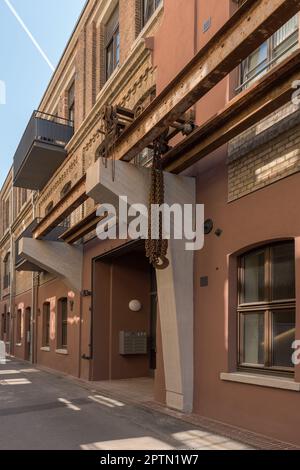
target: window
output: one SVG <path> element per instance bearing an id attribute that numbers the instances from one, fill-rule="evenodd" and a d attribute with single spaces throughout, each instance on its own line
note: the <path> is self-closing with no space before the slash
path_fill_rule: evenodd
<path id="1" fill-rule="evenodd" d="M 43 306 L 43 346 L 46 347 L 50 347 L 50 304 L 49 302 L 45 302 Z"/>
<path id="2" fill-rule="evenodd" d="M 269 40 L 265 42 L 244 61 L 241 66 L 241 83 L 238 90 L 244 89 L 251 85 L 256 80 L 259 78 L 271 68 L 285 58 L 297 48 L 299 43 L 298 40 L 298 15 L 295 15 L 272 36 Z"/>
<path id="3" fill-rule="evenodd" d="M 240 257 L 239 276 L 239 298 L 238 307 L 239 329 L 239 367 L 266 369 L 277 371 L 293 371 L 292 356 L 292 344 L 295 339 L 295 255 L 293 242 L 282 242 L 254 250 Z"/>
<path id="4" fill-rule="evenodd" d="M 67 349 L 68 343 L 68 302 L 67 298 L 63 298 L 58 301 L 58 313 L 57 326 L 58 330 L 57 333 L 58 345 L 57 343 L 58 348 L 63 349 Z"/>
<path id="5" fill-rule="evenodd" d="M 161 0 L 141 0 L 142 6 L 141 11 L 142 9 L 142 26 L 146 26 L 145 25 L 149 20 L 156 10 L 161 2 Z"/>
<path id="6" fill-rule="evenodd" d="M 4 276 L 3 281 L 3 287 L 4 289 L 8 289 L 10 284 L 10 253 L 7 253 L 3 261 L 3 272 Z"/>
<path id="7" fill-rule="evenodd" d="M 10 224 L 10 197 L 3 202 L 3 228 L 4 232 L 9 228 Z"/>
<path id="8" fill-rule="evenodd" d="M 68 194 L 72 187 L 72 184 L 70 180 L 69 182 L 67 182 L 64 186 L 61 191 L 60 196 L 61 199 L 65 197 Z"/>
<path id="9" fill-rule="evenodd" d="M 45 210 L 45 215 L 48 215 L 52 210 L 54 206 L 54 204 L 52 200 L 47 206 Z"/>
<path id="10" fill-rule="evenodd" d="M 69 120 L 71 125 L 73 125 L 75 118 L 75 80 L 70 87 L 68 91 L 68 120 Z"/>
<path id="11" fill-rule="evenodd" d="M 72 182 L 70 181 L 65 184 L 60 193 L 60 198 L 63 199 L 70 191 L 72 187 Z M 64 227 L 69 228 L 71 224 L 71 214 L 65 218 L 62 224 Z"/>
<path id="12" fill-rule="evenodd" d="M 4 312 L 1 316 L 1 332 L 0 339 L 2 340 L 4 339 L 5 329 L 6 329 L 5 322 L 6 319 L 5 316 Z"/>
<path id="13" fill-rule="evenodd" d="M 106 25 L 105 45 L 106 65 L 106 80 L 108 80 L 118 65 L 120 61 L 120 44 L 119 21 L 119 8 L 117 7 Z"/>
<path id="14" fill-rule="evenodd" d="M 18 210 L 20 211 L 24 205 L 27 201 L 27 190 L 22 188 L 19 188 L 18 191 Z"/>
<path id="15" fill-rule="evenodd" d="M 19 343 L 20 344 L 22 340 L 22 310 L 20 309 L 18 309 L 17 314 L 17 333 L 16 331 L 17 339 L 17 343 Z"/>
<path id="16" fill-rule="evenodd" d="M 22 188 L 21 191 L 21 206 L 23 206 L 27 201 L 27 189 Z"/>

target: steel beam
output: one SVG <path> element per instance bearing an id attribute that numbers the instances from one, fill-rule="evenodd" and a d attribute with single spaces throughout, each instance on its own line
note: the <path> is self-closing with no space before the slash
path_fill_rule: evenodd
<path id="1" fill-rule="evenodd" d="M 264 41 L 270 36 L 300 9 L 300 0 L 248 0 L 198 53 L 139 117 L 128 127 L 117 141 L 114 150 L 114 158 L 129 161 L 154 140 L 186 111 L 227 75 Z M 278 74 L 277 86 L 271 82 L 275 76 L 271 71 L 264 79 L 264 83 L 268 84 L 268 97 L 256 94 L 257 86 L 252 87 L 230 103 L 225 109 L 226 115 L 221 112 L 214 119 L 218 119 L 218 123 L 209 121 L 201 127 L 206 129 L 206 148 L 199 149 L 197 155 L 192 152 L 180 158 L 177 163 L 171 161 L 177 154 L 177 147 L 173 154 L 168 154 L 165 163 L 167 170 L 177 173 L 214 149 L 213 138 L 217 139 L 215 145 L 219 146 L 226 142 L 279 107 L 286 102 L 291 90 L 287 88 L 288 84 L 278 84 L 283 68 Z M 85 176 L 74 187 L 68 195 L 54 207 L 52 211 L 42 220 L 33 233 L 34 238 L 43 237 L 62 221 L 87 199 L 85 187 Z M 224 117 L 237 115 L 239 109 L 239 123 L 234 126 L 224 124 Z M 246 103 L 252 103 L 253 99 L 257 100 L 256 107 L 250 115 Z M 221 125 L 225 126 L 218 137 L 215 130 Z M 214 136 L 209 138 L 209 131 Z M 243 106 L 246 110 L 243 117 Z M 184 162 L 189 158 L 189 163 Z M 293 61 L 289 59 L 285 62 Z"/>
<path id="2" fill-rule="evenodd" d="M 89 197 L 86 195 L 85 186 L 86 177 L 84 175 L 74 186 L 69 192 L 42 220 L 33 231 L 33 238 L 38 239 L 43 237 L 48 234 L 51 230 L 57 226 L 63 221 L 77 208 Z"/>
<path id="3" fill-rule="evenodd" d="M 86 235 L 90 233 L 95 230 L 98 224 L 104 217 L 97 217 L 97 209 L 91 211 L 88 215 L 77 224 L 62 234 L 59 238 L 68 244 L 72 244 L 81 239 Z"/>
<path id="4" fill-rule="evenodd" d="M 300 76 L 299 68 L 300 58 L 300 49 L 293 54 L 250 87 L 228 103 L 225 108 L 197 129 L 164 156 L 163 166 L 167 171 L 177 174 L 189 167 L 235 137 L 248 128 L 278 109 L 290 100 L 293 91 L 292 84 L 294 80 L 299 80 Z M 72 212 L 87 199 L 85 177 L 83 177 L 63 200 L 42 220 L 33 233 L 35 239 L 44 236 L 68 216 Z M 82 236 L 92 230 L 99 221 L 94 219 L 90 227 L 85 227 L 88 231 L 80 229 L 78 234 L 72 234 L 69 239 L 66 232 L 66 242 L 72 243 Z"/>
<path id="5" fill-rule="evenodd" d="M 291 100 L 292 94 L 295 90 L 292 86 L 294 81 L 299 80 L 300 76 L 299 66 L 300 60 L 300 50 L 297 50 L 295 53 L 254 84 L 250 89 L 246 90 L 234 99 L 220 112 L 194 131 L 190 136 L 186 138 L 165 155 L 163 159 L 163 167 L 168 171 L 177 174 L 186 169 L 202 158 L 208 155 L 212 152 L 267 116 Z"/>
<path id="6" fill-rule="evenodd" d="M 235 68 L 252 52 L 288 20 L 300 10 L 300 0 L 249 0 L 237 10 L 237 11 L 174 79 L 156 98 L 146 110 L 127 128 L 117 141 L 114 150 L 114 158 L 129 161 L 146 147 L 185 112 Z"/>

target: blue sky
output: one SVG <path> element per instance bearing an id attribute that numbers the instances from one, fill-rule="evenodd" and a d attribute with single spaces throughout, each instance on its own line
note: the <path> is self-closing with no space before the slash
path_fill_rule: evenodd
<path id="1" fill-rule="evenodd" d="M 12 163 L 13 156 L 31 114 L 38 106 L 52 74 L 51 68 L 40 54 L 9 9 L 4 0 L 0 0 L 0 86 L 4 81 L 6 88 L 6 105 L 0 104 L 0 188 Z M 59 60 L 82 9 L 85 4 L 85 0 L 9 0 L 53 65 L 56 66 Z"/>

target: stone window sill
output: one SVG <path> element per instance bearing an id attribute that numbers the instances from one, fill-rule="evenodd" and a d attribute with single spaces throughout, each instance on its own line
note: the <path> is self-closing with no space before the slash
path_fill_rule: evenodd
<path id="1" fill-rule="evenodd" d="M 68 350 L 64 349 L 57 349 L 56 352 L 57 354 L 64 355 L 68 355 Z"/>
<path id="2" fill-rule="evenodd" d="M 41 347 L 41 351 L 50 352 L 50 347 Z"/>
<path id="3" fill-rule="evenodd" d="M 18 347 L 21 347 L 22 345 L 22 343 L 16 343 L 17 348 Z"/>
<path id="4" fill-rule="evenodd" d="M 255 385 L 266 387 L 295 391 L 300 392 L 300 383 L 294 381 L 294 379 L 286 377 L 275 377 L 273 376 L 256 374 L 240 372 L 234 372 L 230 373 L 220 373 L 220 380 L 246 384 Z"/>

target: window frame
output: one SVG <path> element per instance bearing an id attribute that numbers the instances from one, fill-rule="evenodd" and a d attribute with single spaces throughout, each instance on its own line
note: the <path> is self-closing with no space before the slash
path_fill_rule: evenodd
<path id="1" fill-rule="evenodd" d="M 162 0 L 152 0 L 154 4 L 154 8 L 150 15 L 146 17 L 145 6 L 146 6 L 145 4 L 146 0 L 140 0 L 141 7 L 140 5 L 141 11 L 141 22 L 142 30 L 150 20 L 159 6 L 162 2 Z"/>
<path id="2" fill-rule="evenodd" d="M 18 309 L 17 312 L 16 332 L 16 342 L 17 344 L 21 344 L 22 342 L 22 319 L 23 321 L 22 309 Z"/>
<path id="3" fill-rule="evenodd" d="M 44 302 L 43 307 L 43 342 L 42 347 L 49 348 L 50 348 L 50 344 L 51 340 L 50 336 L 51 322 L 51 307 L 50 302 Z"/>
<path id="4" fill-rule="evenodd" d="M 50 201 L 46 207 L 45 210 L 45 216 L 46 216 L 53 210 L 54 206 L 54 202 L 52 201 Z"/>
<path id="5" fill-rule="evenodd" d="M 112 34 L 110 38 L 107 42 L 105 48 L 105 74 L 106 80 L 107 82 L 112 75 L 119 64 L 120 62 L 120 32 L 119 23 L 118 23 Z M 108 69 L 108 58 L 109 48 L 112 47 L 112 69 L 110 72 Z M 119 55 L 117 52 L 119 49 Z"/>
<path id="6" fill-rule="evenodd" d="M 3 260 L 3 289 L 5 290 L 9 288 L 10 287 L 11 269 L 11 253 L 9 252 L 7 252 Z"/>
<path id="7" fill-rule="evenodd" d="M 57 349 L 68 350 L 68 299 L 67 297 L 63 297 L 58 300 L 57 319 Z M 65 309 L 66 318 L 63 318 L 63 305 L 65 305 Z M 64 336 L 66 339 L 66 341 L 64 341 Z M 65 336 L 64 333 L 64 328 L 65 330 Z"/>
<path id="8" fill-rule="evenodd" d="M 68 120 L 71 126 L 74 126 L 75 118 L 75 80 L 73 80 L 68 90 Z"/>
<path id="9" fill-rule="evenodd" d="M 295 245 L 293 240 L 284 240 L 255 248 L 242 254 L 238 259 L 238 287 L 237 312 L 237 362 L 238 370 L 250 371 L 254 370 L 283 375 L 294 375 L 294 367 L 277 366 L 272 364 L 273 354 L 273 314 L 277 311 L 287 312 L 293 310 L 295 313 L 295 324 L 296 322 L 296 298 L 290 299 L 272 300 L 271 296 L 272 288 L 272 248 L 277 245 L 278 246 L 286 244 L 293 244 L 295 250 Z M 264 313 L 264 364 L 253 364 L 244 362 L 244 323 L 246 314 L 256 314 L 259 313 Z M 264 251 L 265 258 L 264 263 L 264 300 L 255 302 L 242 302 L 245 283 L 245 257 L 259 250 Z M 295 261 L 295 253 L 294 255 L 294 263 Z"/>
<path id="10" fill-rule="evenodd" d="M 275 39 L 276 35 L 281 28 L 278 29 L 270 38 L 265 41 L 251 54 L 242 62 L 239 68 L 239 85 L 236 90 L 236 92 L 240 92 L 246 89 L 250 86 L 263 75 L 269 71 L 274 66 L 282 60 L 288 54 L 293 52 L 294 48 L 297 48 L 297 44 L 299 44 L 299 16 L 297 13 L 298 21 L 298 28 L 290 33 L 279 45 L 275 46 Z M 249 61 L 251 56 L 265 44 L 267 45 L 267 56 L 266 60 L 256 65 L 253 69 L 249 70 Z M 288 44 L 293 35 L 297 36 L 297 41 L 296 38 L 294 42 L 282 52 L 276 55 L 276 51 L 282 44 L 287 43 Z M 253 72 L 254 72 L 250 78 L 249 74 Z M 261 65 L 266 62 L 264 66 Z M 289 21 L 294 18 L 293 16 Z M 281 26 L 284 27 L 285 25 Z M 258 70 L 255 72 L 253 71 Z"/>

